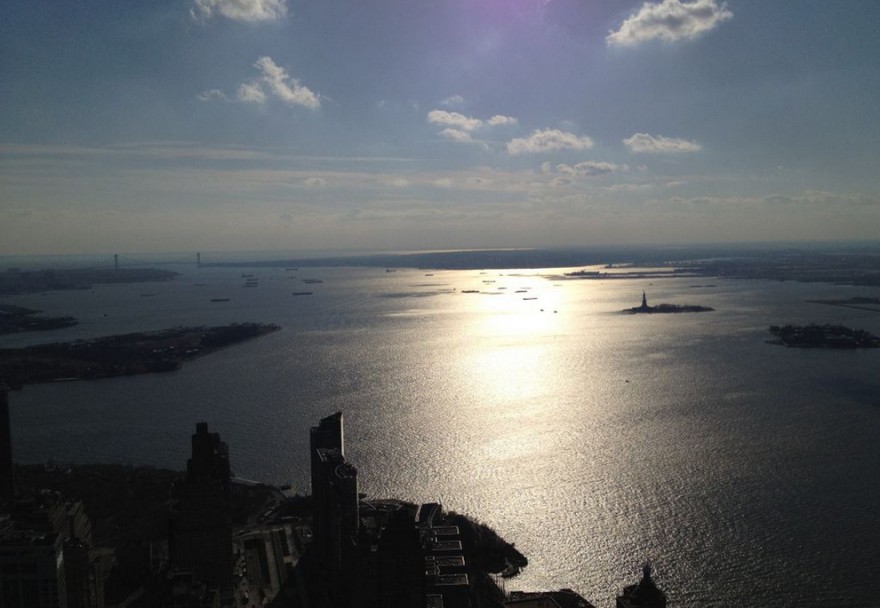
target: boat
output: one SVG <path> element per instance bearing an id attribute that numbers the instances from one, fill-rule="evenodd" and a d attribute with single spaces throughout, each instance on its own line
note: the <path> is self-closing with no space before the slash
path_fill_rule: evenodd
<path id="1" fill-rule="evenodd" d="M 479 293 L 479 290 L 464 290 L 460 293 Z"/>
<path id="2" fill-rule="evenodd" d="M 315 279 L 312 278 L 308 279 L 302 279 L 302 282 L 306 284 L 319 284 L 324 282 L 320 279 Z"/>
<path id="3" fill-rule="evenodd" d="M 539 298 L 535 297 L 524 297 L 523 300 L 536 300 Z"/>
<path id="4" fill-rule="evenodd" d="M 210 299 L 210 302 L 226 302 L 230 301 L 230 298 L 214 298 Z"/>
<path id="5" fill-rule="evenodd" d="M 313 295 L 313 292 L 309 291 L 301 291 L 299 292 L 292 292 L 293 297 L 294 296 L 304 296 Z"/>

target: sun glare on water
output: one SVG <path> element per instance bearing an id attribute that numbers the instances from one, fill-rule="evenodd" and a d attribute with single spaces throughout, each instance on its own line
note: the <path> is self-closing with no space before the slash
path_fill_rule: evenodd
<path id="1" fill-rule="evenodd" d="M 546 393 L 548 384 L 553 382 L 556 366 L 556 350 L 553 344 L 554 337 L 566 336 L 565 290 L 538 276 L 501 276 L 487 280 L 490 287 L 472 295 L 474 314 L 462 331 L 473 346 L 467 359 L 461 363 L 460 376 L 466 378 L 468 384 L 485 396 L 485 402 L 495 404 L 501 416 L 511 412 L 525 412 L 532 401 Z"/>

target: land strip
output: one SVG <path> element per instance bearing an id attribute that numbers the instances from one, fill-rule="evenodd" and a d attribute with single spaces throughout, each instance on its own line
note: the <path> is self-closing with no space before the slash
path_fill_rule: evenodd
<path id="1" fill-rule="evenodd" d="M 221 348 L 279 330 L 279 326 L 272 324 L 241 323 L 224 326 L 179 327 L 157 331 L 135 333 L 64 343 L 57 343 L 14 349 L 0 349 L 0 377 L 12 386 L 44 382 L 102 378 L 145 373 L 173 371 L 180 368 L 184 361 L 206 355 Z"/>

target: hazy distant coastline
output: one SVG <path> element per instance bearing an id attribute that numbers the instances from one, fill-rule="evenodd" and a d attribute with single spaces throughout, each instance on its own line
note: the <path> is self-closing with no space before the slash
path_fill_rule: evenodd
<path id="1" fill-rule="evenodd" d="M 115 269 L 90 267 L 86 257 L 81 258 L 82 268 L 77 268 L 77 256 L 67 260 L 64 269 L 44 258 L 0 258 L 0 268 L 14 261 L 17 265 L 0 272 L 0 295 L 64 289 L 87 289 L 94 283 L 150 282 L 175 278 L 177 273 L 147 267 L 152 265 L 173 264 L 183 267 L 193 263 L 202 268 L 337 268 L 341 267 L 412 268 L 431 270 L 485 270 L 547 269 L 554 277 L 572 279 L 670 278 L 678 276 L 816 282 L 880 287 L 880 243 L 851 242 L 847 243 L 777 244 L 730 244 L 695 246 L 637 246 L 499 249 L 470 249 L 437 251 L 367 252 L 288 252 L 284 253 L 220 252 L 181 254 L 138 254 L 142 261 Z M 557 269 L 570 269 L 585 269 L 561 274 Z"/>
<path id="2" fill-rule="evenodd" d="M 390 253 L 326 257 L 289 258 L 242 261 L 236 260 L 202 263 L 203 267 L 263 268 L 306 267 L 376 267 L 462 270 L 473 269 L 513 269 L 568 268 L 612 264 L 616 266 L 622 264 L 635 268 L 630 274 L 642 275 L 645 267 L 676 269 L 691 276 L 803 281 L 873 286 L 880 285 L 880 244 L 842 244 L 804 247 L 738 246 L 697 247 L 528 249 L 478 250 Z M 611 273 L 598 271 L 585 278 L 598 279 L 627 277 L 628 271 Z M 655 274 L 651 278 L 662 278 Z"/>

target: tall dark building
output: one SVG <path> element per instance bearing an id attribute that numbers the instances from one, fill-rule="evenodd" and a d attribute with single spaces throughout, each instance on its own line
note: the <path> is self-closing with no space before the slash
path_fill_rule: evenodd
<path id="1" fill-rule="evenodd" d="M 7 504 L 13 500 L 14 496 L 13 466 L 12 455 L 11 433 L 9 413 L 8 388 L 2 379 L 0 379 L 0 505 Z"/>
<path id="2" fill-rule="evenodd" d="M 209 433 L 207 423 L 197 423 L 196 432 L 192 437 L 192 457 L 188 462 L 186 479 L 181 488 L 176 509 L 172 514 L 169 543 L 171 566 L 177 569 L 194 571 L 196 579 L 219 589 L 223 595 L 231 592 L 233 563 L 232 527 L 230 505 L 230 467 L 227 447 L 217 433 Z"/>
<path id="3" fill-rule="evenodd" d="M 318 472 L 320 468 L 318 456 L 318 449 L 336 449 L 344 459 L 344 440 L 343 417 L 342 412 L 338 412 L 330 416 L 323 418 L 318 425 L 310 429 L 310 454 L 312 495 L 316 496 L 316 485 Z"/>
<path id="4" fill-rule="evenodd" d="M 64 540 L 63 535 L 55 532 L 26 529 L 14 529 L 10 523 L 0 521 L 0 525 L 7 529 L 0 529 L 0 604 L 4 608 L 68 608 L 66 593 Z"/>
<path id="5" fill-rule="evenodd" d="M 311 429 L 310 438 L 312 493 L 314 504 L 313 522 L 314 546 L 317 564 L 334 606 L 347 606 L 352 601 L 351 584 L 355 577 L 357 545 L 359 526 L 359 499 L 357 469 L 345 461 L 344 454 L 343 421 L 342 413 L 337 413 L 321 420 L 318 426 Z"/>

